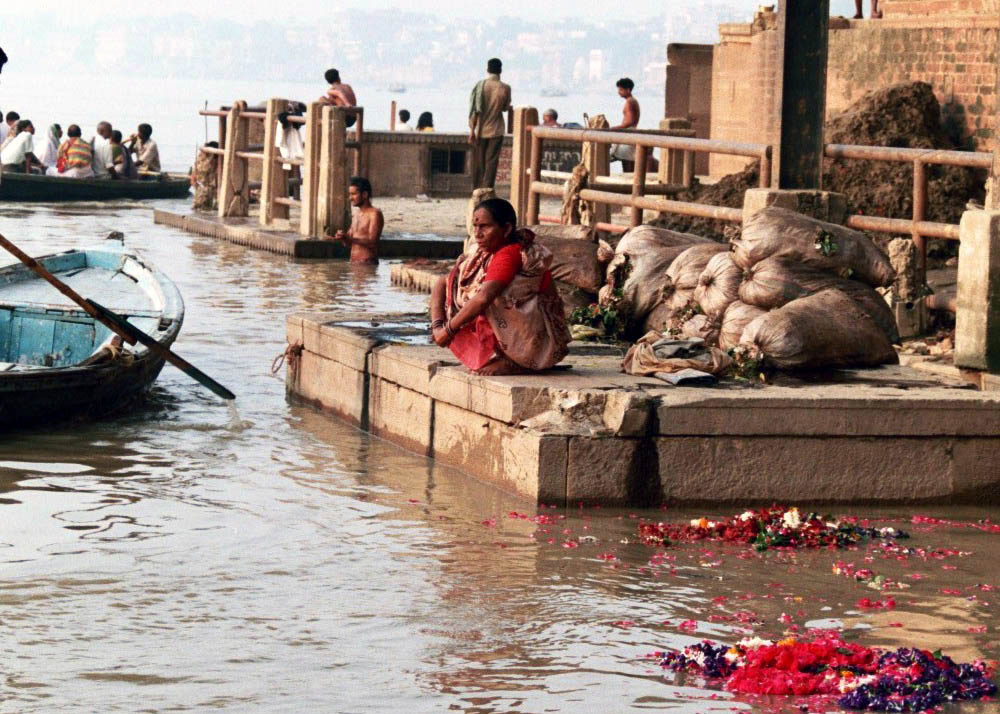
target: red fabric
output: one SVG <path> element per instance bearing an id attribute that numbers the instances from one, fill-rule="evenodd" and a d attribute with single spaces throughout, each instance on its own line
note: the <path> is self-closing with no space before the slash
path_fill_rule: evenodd
<path id="1" fill-rule="evenodd" d="M 483 315 L 479 315 L 476 319 L 462 327 L 455 335 L 449 344 L 449 348 L 458 359 L 470 370 L 479 370 L 493 358 L 496 349 L 497 341 L 494 333 L 488 321 Z"/>
<path id="2" fill-rule="evenodd" d="M 505 286 L 511 283 L 522 265 L 521 248 L 520 243 L 514 242 L 503 247 L 496 251 L 491 260 L 485 276 L 485 281 L 495 281 L 503 283 Z"/>

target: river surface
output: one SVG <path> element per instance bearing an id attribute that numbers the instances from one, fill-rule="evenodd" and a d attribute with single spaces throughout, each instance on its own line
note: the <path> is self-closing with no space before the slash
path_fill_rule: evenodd
<path id="1" fill-rule="evenodd" d="M 271 360 L 284 350 L 284 316 L 293 311 L 419 310 L 425 298 L 388 287 L 389 264 L 360 272 L 341 262 L 299 262 L 154 225 L 148 205 L 122 203 L 107 206 L 0 206 L 0 231 L 34 255 L 93 244 L 116 229 L 178 283 L 188 311 L 176 350 L 240 395 L 231 409 L 168 365 L 145 404 L 124 416 L 5 435 L 0 449 L 0 712 L 441 712 L 800 711 L 798 700 L 738 698 L 695 680 L 674 682 L 643 656 L 708 638 L 730 642 L 749 632 L 778 637 L 789 627 L 842 626 L 846 637 L 870 645 L 940 647 L 957 658 L 996 657 L 1000 602 L 1000 534 L 965 526 L 908 526 L 914 512 L 959 520 L 1000 519 L 998 508 L 853 510 L 914 531 L 911 546 L 955 549 L 971 554 L 900 561 L 863 551 L 755 554 L 735 546 L 686 545 L 660 550 L 636 542 L 638 519 L 690 519 L 692 512 L 538 508 L 285 399 L 282 377 L 271 375 Z M 858 600 L 886 596 L 831 572 L 835 560 L 856 562 L 913 587 L 893 592 L 895 610 L 860 610 Z M 961 711 L 997 712 L 997 704 L 979 704 Z"/>

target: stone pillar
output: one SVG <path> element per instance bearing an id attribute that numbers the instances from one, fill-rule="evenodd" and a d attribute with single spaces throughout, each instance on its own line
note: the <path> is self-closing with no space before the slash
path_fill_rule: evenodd
<path id="1" fill-rule="evenodd" d="M 329 234 L 349 227 L 351 214 L 348 196 L 348 182 L 345 111 L 343 107 L 324 106 L 322 112 L 320 163 L 318 188 L 317 221 L 320 227 Z"/>
<path id="2" fill-rule="evenodd" d="M 680 185 L 685 182 L 685 155 L 694 153 L 675 149 L 660 149 L 660 157 L 658 177 L 661 185 L 673 184 Z M 659 129 L 668 136 L 675 136 L 689 138 L 694 138 L 696 134 L 689 119 L 678 117 L 667 117 L 659 122 Z"/>
<path id="3" fill-rule="evenodd" d="M 771 142 L 775 149 L 775 165 L 772 172 L 772 187 L 782 189 L 821 189 L 821 182 L 825 110 L 829 13 L 829 0 L 781 0 L 778 12 L 776 97 L 771 120 L 774 131 Z"/>
<path id="4" fill-rule="evenodd" d="M 960 237 L 954 365 L 961 367 L 1000 372 L 1000 210 L 974 210 L 964 212 L 960 225 Z"/>
<path id="5" fill-rule="evenodd" d="M 784 208 L 831 223 L 844 224 L 847 217 L 847 206 L 845 194 L 815 190 L 785 190 L 760 188 L 758 189 L 748 189 L 745 193 L 743 209 L 743 222 L 762 209 L 772 206 Z"/>

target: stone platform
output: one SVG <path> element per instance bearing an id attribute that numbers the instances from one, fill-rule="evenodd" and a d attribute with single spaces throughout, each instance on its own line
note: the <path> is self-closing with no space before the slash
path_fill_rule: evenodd
<path id="1" fill-rule="evenodd" d="M 319 240 L 304 238 L 296 232 L 262 228 L 255 217 L 229 218 L 220 218 L 212 214 L 181 213 L 154 209 L 154 223 L 168 225 L 189 232 L 224 240 L 241 245 L 299 258 L 344 259 L 349 257 L 349 249 L 338 241 Z M 463 247 L 463 238 L 417 238 L 395 237 L 389 235 L 380 240 L 379 253 L 381 258 L 415 258 L 452 259 L 461 254 Z"/>
<path id="2" fill-rule="evenodd" d="M 827 502 L 869 503 L 1000 501 L 1000 394 L 975 390 L 966 382 L 904 367 L 840 371 L 803 378 L 784 377 L 769 385 L 730 382 L 714 387 L 672 387 L 656 379 L 630 376 L 619 372 L 621 352 L 612 347 L 575 344 L 565 368 L 531 376 L 483 377 L 471 375 L 445 351 L 427 343 L 425 316 L 391 316 L 375 321 L 320 314 L 294 314 L 287 318 L 288 342 L 303 345 L 301 357 L 287 375 L 287 394 L 317 406 L 404 447 L 439 460 L 483 480 L 543 503 L 601 503 L 605 504 Z"/>

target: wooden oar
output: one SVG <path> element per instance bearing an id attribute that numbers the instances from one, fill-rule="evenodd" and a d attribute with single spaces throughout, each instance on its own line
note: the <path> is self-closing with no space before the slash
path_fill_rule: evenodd
<path id="1" fill-rule="evenodd" d="M 78 305 L 94 319 L 106 326 L 130 345 L 142 344 L 224 399 L 231 400 L 236 396 L 229 390 L 145 333 L 135 327 L 122 317 L 92 300 L 85 299 L 56 277 L 43 266 L 25 253 L 2 235 L 0 235 L 0 246 L 12 254 L 67 297 Z"/>

